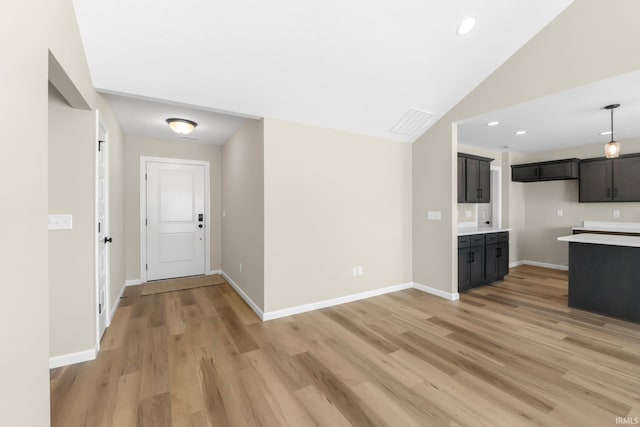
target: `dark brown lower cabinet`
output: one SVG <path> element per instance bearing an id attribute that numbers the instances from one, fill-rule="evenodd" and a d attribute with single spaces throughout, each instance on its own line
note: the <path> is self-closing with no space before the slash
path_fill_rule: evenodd
<path id="1" fill-rule="evenodd" d="M 458 291 L 463 292 L 476 286 L 493 282 L 498 280 L 502 280 L 508 272 L 509 260 L 509 233 L 506 232 L 461 236 L 458 237 Z"/>

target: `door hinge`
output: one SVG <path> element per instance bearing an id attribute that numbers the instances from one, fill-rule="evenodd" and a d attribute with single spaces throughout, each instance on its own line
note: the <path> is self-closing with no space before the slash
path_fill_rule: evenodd
<path id="1" fill-rule="evenodd" d="M 103 313 L 102 312 L 102 305 L 103 304 L 99 303 L 99 314 Z"/>
<path id="2" fill-rule="evenodd" d="M 99 221 L 98 226 L 98 233 L 102 232 L 101 231 L 101 224 Z"/>
<path id="3" fill-rule="evenodd" d="M 148 264 L 145 264 L 145 270 L 148 270 Z"/>

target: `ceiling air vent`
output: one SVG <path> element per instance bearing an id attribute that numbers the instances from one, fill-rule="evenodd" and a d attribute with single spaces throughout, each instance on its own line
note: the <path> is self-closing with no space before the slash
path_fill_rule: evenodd
<path id="1" fill-rule="evenodd" d="M 433 114 L 419 109 L 412 108 L 403 115 L 403 116 L 391 129 L 392 132 L 408 136 L 417 136 L 420 131 L 424 130 L 429 121 L 433 116 Z"/>

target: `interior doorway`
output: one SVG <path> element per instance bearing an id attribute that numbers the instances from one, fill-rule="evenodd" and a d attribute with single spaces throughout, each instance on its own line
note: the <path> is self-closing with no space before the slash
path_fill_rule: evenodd
<path id="1" fill-rule="evenodd" d="M 98 344 L 110 322 L 109 316 L 110 310 L 109 306 L 110 278 L 109 274 L 110 268 L 110 244 L 112 240 L 109 233 L 109 131 L 98 110 L 96 112 L 96 216 L 97 220 L 96 229 L 96 302 L 97 324 L 97 338 Z"/>

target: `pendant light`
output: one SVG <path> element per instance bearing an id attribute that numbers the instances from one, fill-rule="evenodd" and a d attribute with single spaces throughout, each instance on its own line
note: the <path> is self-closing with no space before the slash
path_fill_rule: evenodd
<path id="1" fill-rule="evenodd" d="M 606 158 L 615 158 L 619 157 L 620 153 L 620 144 L 614 140 L 613 127 L 613 115 L 614 109 L 620 107 L 620 104 L 612 104 L 604 107 L 604 109 L 610 110 L 611 114 L 611 141 L 605 145 L 605 154 Z"/>
<path id="2" fill-rule="evenodd" d="M 185 119 L 175 118 L 170 118 L 165 120 L 170 128 L 175 132 L 181 135 L 185 135 L 191 133 L 197 125 L 197 123 L 193 121 Z"/>

